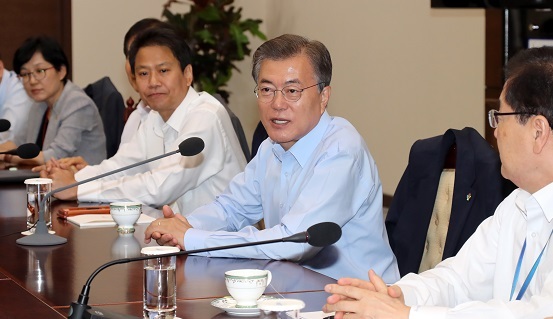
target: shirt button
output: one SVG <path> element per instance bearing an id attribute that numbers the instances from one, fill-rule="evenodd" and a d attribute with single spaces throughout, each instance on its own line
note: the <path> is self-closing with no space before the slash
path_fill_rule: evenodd
<path id="1" fill-rule="evenodd" d="M 280 206 L 281 209 L 283 206 L 282 202 L 279 206 Z"/>
<path id="2" fill-rule="evenodd" d="M 532 233 L 532 237 L 536 237 L 538 235 L 535 233 L 536 232 Z"/>

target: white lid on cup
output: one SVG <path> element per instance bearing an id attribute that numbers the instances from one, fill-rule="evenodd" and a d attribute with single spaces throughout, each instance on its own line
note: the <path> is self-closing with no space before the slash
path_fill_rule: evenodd
<path id="1" fill-rule="evenodd" d="M 275 312 L 286 311 L 300 310 L 304 308 L 306 304 L 302 300 L 296 299 L 270 299 L 264 300 L 259 302 L 257 306 L 259 310 L 266 311 L 271 311 Z"/>
<path id="2" fill-rule="evenodd" d="M 39 184 L 50 184 L 53 182 L 52 179 L 48 178 L 30 178 L 32 179 L 28 179 L 24 180 L 25 185 L 26 184 L 30 184 L 34 185 Z"/>
<path id="3" fill-rule="evenodd" d="M 142 248 L 141 253 L 141 254 L 146 255 L 159 255 L 173 253 L 179 252 L 181 250 L 177 247 L 171 246 L 149 246 L 151 247 L 146 247 Z"/>

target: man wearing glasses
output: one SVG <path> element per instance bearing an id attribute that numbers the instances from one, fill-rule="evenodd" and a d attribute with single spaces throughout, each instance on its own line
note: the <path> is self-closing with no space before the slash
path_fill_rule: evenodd
<path id="1" fill-rule="evenodd" d="M 494 215 L 485 220 L 468 240 L 457 255 L 442 262 L 434 268 L 418 275 L 409 273 L 391 287 L 387 287 L 373 270 L 369 272 L 369 281 L 347 278 L 340 279 L 337 284 L 328 285 L 324 290 L 333 294 L 327 300 L 324 311 L 337 311 L 335 318 L 525 318 L 543 318 L 553 316 L 553 249 L 551 241 L 553 228 L 553 47 L 531 49 L 521 52 L 510 61 L 507 67 L 507 77 L 500 99 L 500 109 L 489 113 L 489 124 L 494 128 L 502 164 L 502 175 L 518 186 L 497 208 Z"/>
<path id="2" fill-rule="evenodd" d="M 387 240 L 382 211 L 382 190 L 375 162 L 362 138 L 352 125 L 344 119 L 330 116 L 326 110 L 331 94 L 332 61 L 329 52 L 322 43 L 294 35 L 283 35 L 261 45 L 254 54 L 252 75 L 256 83 L 255 91 L 261 120 L 270 136 L 261 145 L 256 156 L 246 167 L 244 172 L 237 175 L 223 194 L 212 203 L 197 209 L 185 218 L 173 215 L 169 207 L 164 207 L 165 218 L 154 221 L 147 229 L 145 235 L 146 243 L 153 239 L 160 244 L 177 245 L 187 250 L 281 238 L 303 231 L 319 222 L 334 222 L 342 227 L 342 238 L 335 244 L 325 248 L 313 247 L 307 244 L 284 243 L 212 252 L 205 255 L 219 257 L 237 257 L 296 261 L 309 268 L 334 278 L 344 274 L 362 275 L 368 267 L 379 269 L 386 281 L 393 282 L 399 277 L 396 261 Z M 263 218 L 267 229 L 259 230 L 251 226 Z"/>

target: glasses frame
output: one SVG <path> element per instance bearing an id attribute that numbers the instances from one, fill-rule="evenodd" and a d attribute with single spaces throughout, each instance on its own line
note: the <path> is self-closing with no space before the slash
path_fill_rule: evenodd
<path id="1" fill-rule="evenodd" d="M 30 71 L 30 72 L 23 74 L 19 74 L 18 77 L 23 83 L 28 83 L 30 82 L 31 74 L 37 81 L 41 81 L 45 79 L 47 74 L 46 73 L 47 70 L 55 68 L 56 67 L 52 66 L 50 67 L 44 68 L 40 68 L 34 71 Z"/>
<path id="2" fill-rule="evenodd" d="M 535 115 L 535 114 L 528 112 L 499 112 L 498 110 L 492 109 L 488 112 L 488 121 L 491 128 L 497 128 L 497 126 L 499 122 L 499 116 L 516 115 Z"/>
<path id="3" fill-rule="evenodd" d="M 289 102 L 296 102 L 300 100 L 302 96 L 303 91 L 310 88 L 317 86 L 321 84 L 325 84 L 325 82 L 320 82 L 313 85 L 295 90 L 299 92 L 299 97 L 295 100 L 287 98 L 286 93 L 285 95 L 284 90 L 293 85 L 288 85 L 279 90 L 275 89 L 272 91 L 273 95 L 271 99 L 267 101 L 263 101 L 261 102 L 268 103 L 273 102 L 276 96 L 276 92 L 281 92 L 283 96 L 284 99 Z M 257 99 L 261 99 L 258 93 L 259 89 L 259 85 L 257 85 L 254 89 L 254 95 L 255 93 Z"/>

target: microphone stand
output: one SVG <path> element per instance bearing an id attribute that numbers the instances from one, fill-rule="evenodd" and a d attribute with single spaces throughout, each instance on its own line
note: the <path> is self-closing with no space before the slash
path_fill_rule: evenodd
<path id="1" fill-rule="evenodd" d="M 201 148 L 198 152 L 195 148 L 190 154 L 183 154 L 186 156 L 196 155 L 203 150 L 203 140 L 192 137 L 180 143 L 179 150 L 166 153 L 141 162 L 98 175 L 51 191 L 46 194 L 40 203 L 39 210 L 39 217 L 34 234 L 20 238 L 15 242 L 21 245 L 36 246 L 43 246 L 58 245 L 66 243 L 68 239 L 49 233 L 45 221 L 45 208 L 47 200 L 54 194 L 85 183 L 111 175 L 141 165 L 178 153 L 186 153 L 185 146 L 188 146 L 184 143 L 190 140 L 194 143 L 198 144 L 197 140 L 201 141 Z M 192 145 L 198 148 L 200 148 L 199 145 Z"/>

